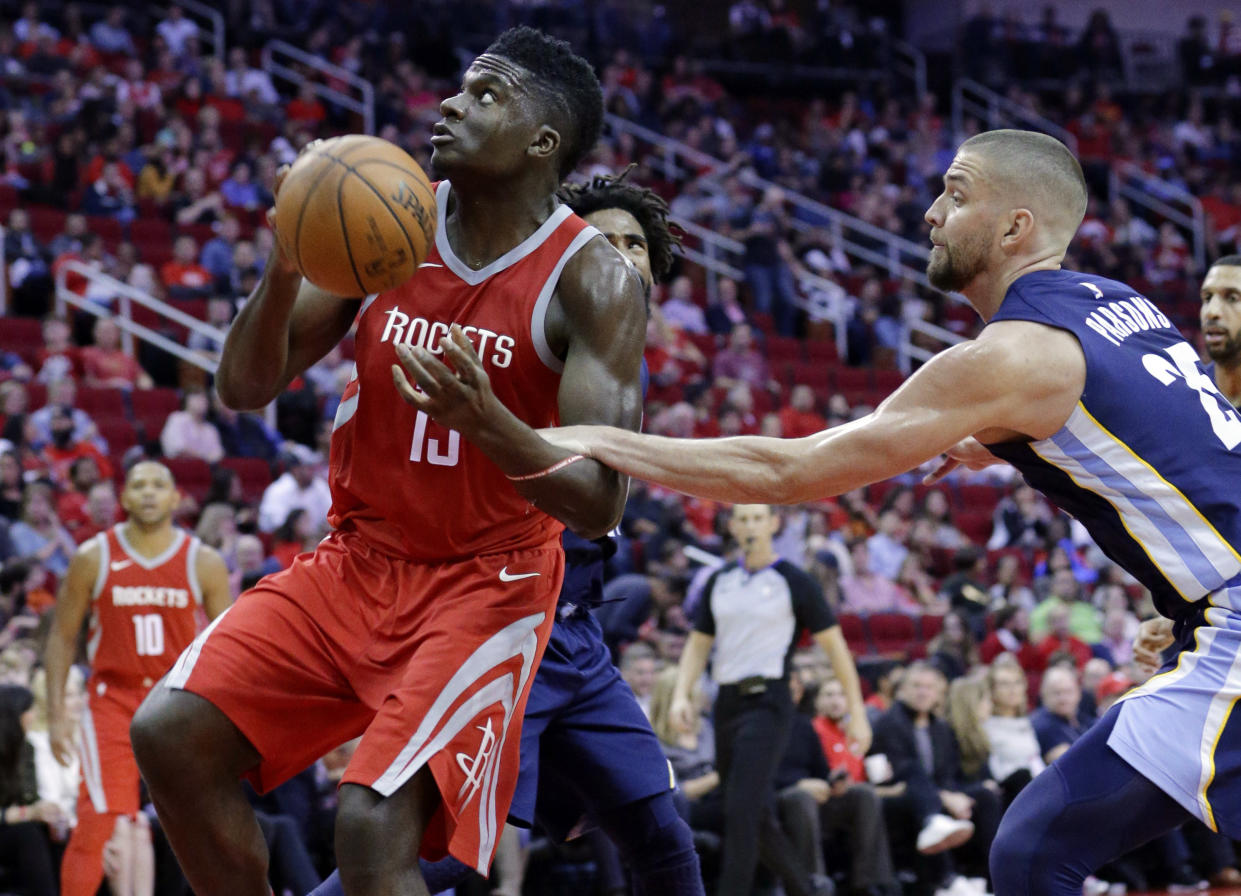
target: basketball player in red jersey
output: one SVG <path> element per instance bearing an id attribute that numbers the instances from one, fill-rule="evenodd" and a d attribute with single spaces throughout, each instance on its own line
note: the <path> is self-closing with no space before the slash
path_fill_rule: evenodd
<path id="1" fill-rule="evenodd" d="M 94 536 L 77 550 L 61 585 L 44 659 L 47 678 L 49 727 L 53 753 L 67 765 L 78 730 L 83 780 L 78 801 L 78 822 L 70 837 L 62 863 L 61 888 L 62 896 L 94 896 L 104 877 L 103 848 L 112 838 L 121 866 L 108 879 L 113 893 L 119 896 L 152 892 L 154 884 L 150 834 L 140 810 L 138 769 L 128 737 L 129 724 L 140 702 L 201 630 L 202 614 L 215 619 L 232 603 L 226 565 L 217 552 L 172 524 L 178 496 L 170 471 L 162 464 L 143 460 L 129 470 L 120 499 L 128 520 Z M 83 623 L 90 616 L 88 655 L 91 671 L 87 684 L 88 706 L 82 720 L 67 717 L 63 693 Z"/>
<path id="2" fill-rule="evenodd" d="M 627 481 L 590 462 L 548 472 L 569 455 L 538 438 L 533 428 L 554 421 L 607 421 L 633 429 L 640 421 L 639 370 L 646 322 L 641 281 L 620 254 L 554 197 L 559 184 L 596 141 L 602 118 L 601 92 L 593 71 L 567 45 L 525 27 L 506 32 L 468 68 L 459 94 L 443 102 L 433 138 L 439 224 L 433 249 L 419 274 L 403 287 L 367 298 L 329 295 L 303 281 L 276 247 L 262 281 L 229 332 L 218 376 L 221 398 L 238 409 L 264 406 L 357 323 L 356 373 L 339 406 L 331 446 L 332 532 L 314 553 L 261 583 L 197 640 L 141 708 L 130 732 L 163 826 L 198 896 L 264 896 L 266 847 L 236 780 L 243 775 L 266 791 L 343 741 L 362 735 L 340 789 L 335 848 L 346 894 L 426 894 L 416 858 L 451 855 L 486 873 L 516 782 L 520 721 L 533 673 L 548 639 L 564 566 L 559 537 L 564 524 L 591 538 L 609 532 L 623 510 Z M 392 369 L 412 351 L 437 353 L 453 324 L 483 360 L 497 400 L 481 403 L 447 428 L 401 399 Z"/>

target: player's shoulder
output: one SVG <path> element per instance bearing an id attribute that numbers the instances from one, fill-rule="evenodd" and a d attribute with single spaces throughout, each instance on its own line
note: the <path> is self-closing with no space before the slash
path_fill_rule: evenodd
<path id="1" fill-rule="evenodd" d="M 70 573 L 93 578 L 98 573 L 101 563 L 105 562 L 107 551 L 107 529 L 90 538 L 78 546 L 70 562 Z"/>

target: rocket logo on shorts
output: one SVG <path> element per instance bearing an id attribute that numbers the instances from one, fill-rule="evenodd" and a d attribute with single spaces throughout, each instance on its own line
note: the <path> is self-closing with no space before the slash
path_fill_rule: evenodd
<path id="1" fill-rule="evenodd" d="M 466 777 L 457 795 L 462 806 L 469 803 L 482 785 L 491 766 L 496 737 L 492 727 L 492 722 L 489 717 L 483 725 L 475 726 L 483 734 L 478 750 L 473 757 L 463 752 L 457 752 L 456 759 L 458 765 Z"/>

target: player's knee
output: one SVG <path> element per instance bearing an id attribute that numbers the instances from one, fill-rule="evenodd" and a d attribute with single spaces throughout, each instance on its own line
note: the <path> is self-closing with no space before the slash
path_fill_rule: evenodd
<path id="1" fill-rule="evenodd" d="M 439 801 L 429 770 L 425 769 L 392 796 L 386 797 L 367 787 L 346 783 L 340 787 L 336 827 L 336 845 L 338 862 L 347 891 L 370 892 L 370 886 L 364 882 L 374 877 L 380 880 L 393 871 L 407 867 L 416 861 L 426 823 Z"/>
<path id="2" fill-rule="evenodd" d="M 654 869 L 668 867 L 678 864 L 687 857 L 694 855 L 693 837 L 689 827 L 677 811 L 672 791 L 614 810 L 605 827 L 628 860 L 640 869 Z"/>

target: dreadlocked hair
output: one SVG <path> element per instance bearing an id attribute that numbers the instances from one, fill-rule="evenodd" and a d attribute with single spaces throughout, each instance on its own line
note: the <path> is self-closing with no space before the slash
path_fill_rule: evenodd
<path id="1" fill-rule="evenodd" d="M 617 175 L 597 175 L 584 183 L 566 183 L 559 189 L 558 196 L 575 214 L 582 217 L 602 209 L 619 208 L 631 214 L 642 228 L 647 240 L 647 249 L 655 282 L 665 282 L 671 272 L 675 259 L 674 250 L 680 247 L 684 234 L 683 228 L 668 220 L 669 206 L 655 191 L 626 182 L 626 177 L 637 165 L 631 164 Z"/>

